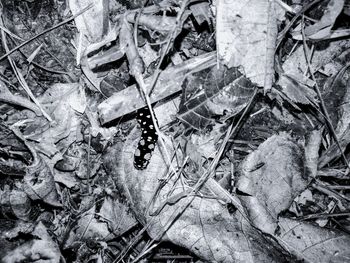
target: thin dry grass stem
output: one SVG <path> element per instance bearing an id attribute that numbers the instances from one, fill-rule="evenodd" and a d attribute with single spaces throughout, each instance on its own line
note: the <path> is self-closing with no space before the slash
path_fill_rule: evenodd
<path id="1" fill-rule="evenodd" d="M 48 49 L 47 51 L 46 45 L 45 45 L 42 50 L 45 52 L 58 63 L 61 67 L 62 68 L 66 71 L 67 71 L 67 69 L 63 63 L 51 52 Z M 39 52 L 38 51 L 34 51 L 30 56 L 24 56 L 28 62 L 33 64 L 32 61 L 29 61 L 29 58 L 34 55 L 35 52 Z M 33 40 L 40 46 L 38 47 L 43 46 L 44 42 L 42 42 L 37 39 Z M 32 32 L 31 31 L 30 27 L 26 24 L 24 25 L 28 32 Z M 13 41 L 15 45 L 18 45 L 17 41 L 16 41 L 12 38 Z M 20 49 L 19 51 L 23 56 L 23 51 L 22 53 Z M 29 34 L 33 37 L 35 36 L 33 34 Z"/>
<path id="2" fill-rule="evenodd" d="M 71 72 L 70 73 L 66 71 L 61 71 L 48 68 L 33 61 L 31 61 L 31 64 L 34 66 L 39 68 L 40 69 L 50 73 L 57 74 L 67 75 L 73 80 L 75 79 Z M 25 55 L 23 51 L 19 50 L 18 50 L 23 57 L 27 60 L 28 60 L 29 56 Z M 12 35 L 10 35 L 12 41 L 16 44 L 17 44 Z M 50 56 L 52 56 L 51 52 L 50 54 L 49 52 Z M 61 64 L 61 63 L 59 60 L 58 62 Z M 54 57 L 55 59 L 57 58 L 55 57 Z M 64 67 L 63 68 L 66 70 Z"/>
<path id="3" fill-rule="evenodd" d="M 87 177 L 88 193 L 90 194 L 92 193 L 91 182 L 90 183 L 91 171 L 91 166 L 90 162 L 91 156 L 91 125 L 89 128 L 88 141 L 87 158 Z"/>
<path id="4" fill-rule="evenodd" d="M 66 75 L 72 80 L 74 80 L 76 79 L 72 73 L 64 71 L 62 71 L 51 69 L 39 64 L 39 63 L 32 61 L 31 64 L 36 67 L 44 71 L 55 74 Z M 22 52 L 20 49 L 19 51 L 23 57 L 27 60 L 28 58 L 28 56 Z"/>
<path id="5" fill-rule="evenodd" d="M 169 191 L 167 194 L 168 197 L 173 193 L 176 188 L 177 190 L 176 184 L 179 179 L 180 179 L 182 171 L 183 171 L 184 167 L 187 163 L 188 159 L 188 156 L 187 156 L 184 161 L 182 165 L 178 171 L 174 174 L 171 177 L 169 173 L 169 179 L 166 180 L 168 181 L 173 177 L 175 178 L 170 190 Z M 183 184 L 182 186 L 184 186 Z M 183 190 L 185 190 L 184 188 Z"/>
<path id="6" fill-rule="evenodd" d="M 2 25 L 0 25 L 0 29 L 2 30 L 10 36 L 17 39 L 21 41 L 25 41 L 23 39 L 13 33 L 5 27 Z"/>
<path id="7" fill-rule="evenodd" d="M 188 186 L 186 185 L 185 184 L 184 179 L 182 173 L 186 164 L 187 164 L 189 157 L 190 156 L 186 156 L 184 162 L 183 160 L 183 164 L 180 167 L 180 168 L 177 173 L 178 174 L 177 177 L 180 181 L 181 186 L 183 190 L 184 192 L 185 190 L 185 186 Z"/>
<path id="8" fill-rule="evenodd" d="M 315 85 L 314 87 L 320 102 L 320 106 L 321 110 L 324 115 L 326 123 L 332 136 L 333 136 L 336 143 L 341 153 L 343 159 L 349 170 L 350 166 L 349 162 L 346 157 L 341 146 L 332 123 L 330 119 L 330 117 L 321 94 L 319 87 L 314 74 L 314 71 L 311 64 L 309 53 L 309 49 L 307 45 L 306 40 L 304 28 L 304 17 L 302 17 L 302 22 L 301 31 L 302 33 L 303 45 L 305 57 L 309 71 L 313 81 L 314 81 Z"/>
<path id="9" fill-rule="evenodd" d="M 252 104 L 254 100 L 255 100 L 258 93 L 258 89 L 256 88 L 250 100 L 245 108 L 244 112 L 243 112 L 234 128 L 233 127 L 233 123 L 231 123 L 228 129 L 225 137 L 224 140 L 220 146 L 220 148 L 210 166 L 209 171 L 210 174 L 213 174 L 219 161 L 221 158 L 224 151 L 229 140 L 239 129 L 241 125 L 243 120 L 246 116 L 251 107 Z"/>
<path id="10" fill-rule="evenodd" d="M 48 29 L 47 29 L 31 38 L 25 41 L 19 45 L 12 49 L 7 51 L 4 55 L 0 57 L 0 61 L 12 54 L 14 52 L 31 42 L 41 36 L 63 25 L 72 21 L 73 20 L 78 16 L 82 14 L 88 10 L 93 6 L 91 3 L 90 5 L 83 9 L 81 11 L 67 19 Z"/>

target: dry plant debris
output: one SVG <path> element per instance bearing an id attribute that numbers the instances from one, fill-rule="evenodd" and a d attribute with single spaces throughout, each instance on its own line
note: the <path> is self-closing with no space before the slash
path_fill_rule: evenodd
<path id="1" fill-rule="evenodd" d="M 182 262 L 349 262 L 350 254 L 350 125 L 350 43 L 349 0 L 201 0 L 197 1 L 152 0 L 35 0 L 17 1 L 3 0 L 0 4 L 0 221 L 0 261 L 5 263 L 44 262 L 49 263 Z"/>

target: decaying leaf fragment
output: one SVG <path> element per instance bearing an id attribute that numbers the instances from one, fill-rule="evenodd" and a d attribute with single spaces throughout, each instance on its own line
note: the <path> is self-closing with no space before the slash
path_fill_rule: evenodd
<path id="1" fill-rule="evenodd" d="M 264 88 L 265 92 L 270 90 L 274 79 L 274 58 L 275 46 L 277 35 L 277 24 L 275 6 L 275 0 L 218 0 L 216 3 L 216 16 L 217 22 L 216 26 L 217 48 L 219 58 L 229 67 L 237 67 L 241 66 L 246 77 L 259 86 Z"/>

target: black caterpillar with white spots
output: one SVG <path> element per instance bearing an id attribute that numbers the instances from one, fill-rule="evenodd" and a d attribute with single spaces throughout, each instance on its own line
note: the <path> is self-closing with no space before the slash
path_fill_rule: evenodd
<path id="1" fill-rule="evenodd" d="M 147 107 L 140 109 L 137 113 L 137 120 L 140 126 L 141 130 L 141 137 L 136 150 L 134 154 L 134 167 L 139 170 L 146 169 L 150 161 L 153 152 L 155 148 L 155 145 L 158 139 L 158 135 L 155 129 L 154 124 L 152 120 L 150 111 Z"/>

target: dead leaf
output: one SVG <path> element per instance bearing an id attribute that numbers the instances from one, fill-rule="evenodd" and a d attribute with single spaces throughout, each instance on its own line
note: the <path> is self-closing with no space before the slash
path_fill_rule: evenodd
<path id="1" fill-rule="evenodd" d="M 275 1 L 269 0 L 237 0 L 233 1 L 221 0 L 216 0 L 216 30 L 218 57 L 229 67 L 243 67 L 242 73 L 254 83 L 263 88 L 265 92 L 271 89 L 274 78 L 274 56 L 277 34 L 277 26 L 275 6 Z"/>
<path id="2" fill-rule="evenodd" d="M 303 150 L 300 145 L 296 144 L 289 135 L 283 133 L 281 134 L 272 136 L 259 146 L 257 150 L 248 155 L 245 160 L 241 163 L 240 174 L 236 185 L 238 190 L 250 196 L 238 196 L 247 210 L 251 220 L 256 227 L 265 232 L 273 235 L 276 229 L 278 217 L 279 213 L 289 208 L 294 198 L 306 188 L 307 184 L 306 180 L 303 178 L 304 174 L 304 162 L 303 158 L 304 154 Z"/>
<path id="3" fill-rule="evenodd" d="M 346 88 L 344 96 L 342 97 L 342 101 L 339 107 L 338 111 L 340 116 L 339 115 L 339 120 L 336 127 L 336 133 L 339 137 L 343 135 L 347 128 L 350 124 L 350 78 L 347 78 L 343 76 L 340 76 L 345 83 L 346 80 Z M 341 83 L 334 85 L 338 87 L 342 87 Z"/>
<path id="4" fill-rule="evenodd" d="M 55 182 L 63 184 L 65 186 L 70 189 L 73 188 L 79 184 L 78 180 L 70 173 L 61 172 L 57 170 L 55 170 L 54 177 Z"/>
<path id="5" fill-rule="evenodd" d="M 194 3 L 189 6 L 190 9 L 198 25 L 202 25 L 206 21 L 208 25 L 212 25 L 212 21 L 214 18 L 209 6 L 209 3 L 205 2 L 197 2 L 199 3 Z"/>
<path id="6" fill-rule="evenodd" d="M 241 74 L 237 69 L 228 69 L 224 66 L 219 69 L 215 66 L 212 67 L 194 74 L 183 83 L 184 89 L 182 101 L 179 108 L 178 117 L 186 126 L 199 130 L 204 130 L 207 126 L 215 124 L 215 119 L 222 119 L 224 120 L 237 114 L 244 108 L 255 91 L 255 87 L 245 78 Z"/>
<path id="7" fill-rule="evenodd" d="M 282 240 L 289 249 L 308 262 L 332 262 L 339 263 L 348 262 L 350 255 L 350 236 L 344 232 L 334 229 L 329 229 L 318 227 L 310 223 L 297 221 L 282 217 L 279 221 L 279 224 L 281 228 L 281 232 L 278 238 Z"/>
<path id="8" fill-rule="evenodd" d="M 319 169 L 324 167 L 330 162 L 335 159 L 340 157 L 341 155 L 339 147 L 334 141 L 327 150 L 320 156 L 318 165 Z M 340 146 L 340 148 L 344 151 L 349 143 L 350 143 L 350 124 L 343 133 L 341 137 L 338 138 Z"/>

